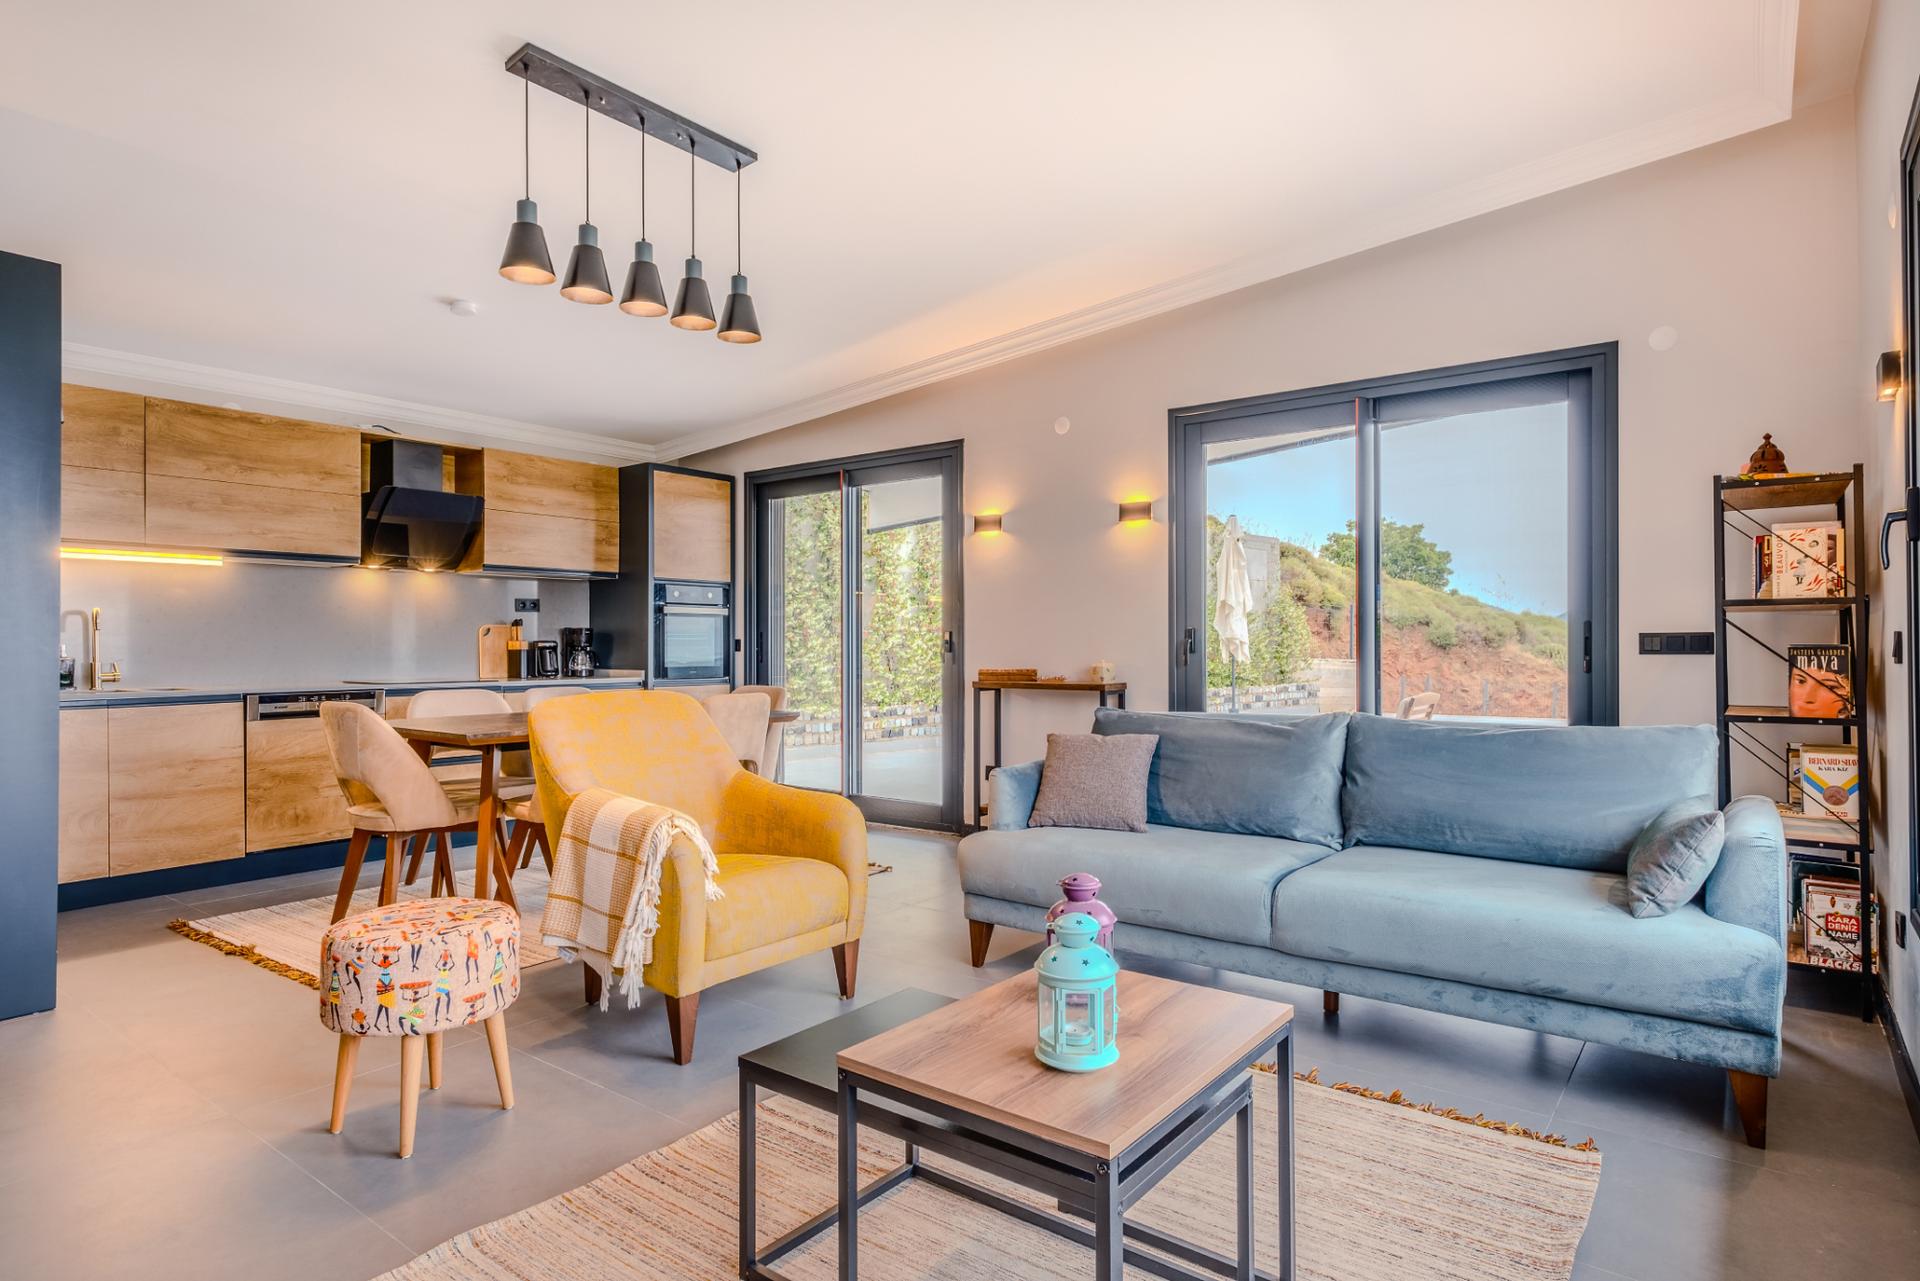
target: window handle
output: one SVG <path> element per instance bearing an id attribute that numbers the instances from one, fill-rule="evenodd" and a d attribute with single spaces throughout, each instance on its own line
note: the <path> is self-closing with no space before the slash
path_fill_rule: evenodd
<path id="1" fill-rule="evenodd" d="M 1880 553 L 1883 569 L 1891 569 L 1891 560 L 1889 543 L 1893 525 L 1897 521 L 1905 521 L 1908 543 L 1920 541 L 1920 487 L 1909 487 L 1906 492 L 1906 504 L 1903 510 L 1889 512 L 1884 516 L 1880 541 Z"/>
<path id="2" fill-rule="evenodd" d="M 1196 629 L 1189 627 L 1184 630 L 1184 644 L 1182 654 L 1182 661 L 1183 665 L 1189 662 L 1192 655 L 1197 652 L 1196 643 Z"/>

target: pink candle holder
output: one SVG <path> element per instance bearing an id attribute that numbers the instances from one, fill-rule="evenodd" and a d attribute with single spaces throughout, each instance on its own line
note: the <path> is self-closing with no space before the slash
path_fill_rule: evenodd
<path id="1" fill-rule="evenodd" d="M 1113 933 L 1117 920 L 1113 911 L 1096 897 L 1102 887 L 1098 878 L 1089 873 L 1075 873 L 1064 878 L 1058 883 L 1065 897 L 1047 912 L 1047 943 L 1050 947 L 1055 942 L 1053 923 L 1057 918 L 1070 913 L 1083 913 L 1093 918 L 1099 926 L 1095 941 L 1101 948 L 1111 951 Z"/>

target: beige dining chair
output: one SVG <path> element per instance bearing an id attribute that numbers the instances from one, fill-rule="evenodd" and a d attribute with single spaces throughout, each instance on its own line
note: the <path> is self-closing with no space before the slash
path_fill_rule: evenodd
<path id="1" fill-rule="evenodd" d="M 785 724 L 769 721 L 763 751 L 758 760 L 758 767 L 746 766 L 763 777 L 779 780 L 784 744 Z M 735 693 L 765 693 L 770 699 L 770 712 L 780 712 L 787 708 L 788 692 L 785 686 L 765 685 L 741 685 Z"/>
<path id="2" fill-rule="evenodd" d="M 508 816 L 512 821 L 512 832 L 507 851 L 507 867 L 517 870 L 529 866 L 535 849 L 539 850 L 549 874 L 553 867 L 553 854 L 539 806 L 537 793 L 511 801 L 506 807 Z M 573 695 L 593 693 L 592 688 L 581 686 L 544 686 L 525 691 L 516 696 L 509 696 L 509 701 L 520 703 L 519 710 L 528 711 L 551 699 Z"/>
<path id="3" fill-rule="evenodd" d="M 1398 719 L 1432 721 L 1441 698 L 1437 692 L 1428 691 L 1407 696 L 1401 700 L 1398 710 Z"/>
<path id="4" fill-rule="evenodd" d="M 352 834 L 332 917 L 335 922 L 347 914 L 372 837 L 385 836 L 385 859 L 378 903 L 386 906 L 397 898 L 399 862 L 417 840 L 421 851 L 430 839 L 435 847 L 432 894 L 455 893 L 451 848 L 451 834 L 476 830 L 479 800 L 478 780 L 438 779 L 409 743 L 379 715 L 361 704 L 339 701 L 322 704 L 321 716 L 338 782 L 347 804 Z M 515 903 L 501 854 L 505 835 L 496 827 L 495 848 L 502 900 Z"/>
<path id="5" fill-rule="evenodd" d="M 701 703 L 726 740 L 730 750 L 745 769 L 760 774 L 770 726 L 771 698 L 766 693 L 757 691 L 738 691 L 709 696 Z"/>

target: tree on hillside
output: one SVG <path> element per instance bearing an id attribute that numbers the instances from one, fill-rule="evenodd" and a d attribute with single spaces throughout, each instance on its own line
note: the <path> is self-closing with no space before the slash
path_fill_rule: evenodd
<path id="1" fill-rule="evenodd" d="M 1381 573 L 1386 576 L 1421 583 L 1439 590 L 1447 590 L 1451 573 L 1451 554 L 1424 536 L 1424 523 L 1403 524 L 1389 519 L 1382 521 L 1380 547 Z M 1346 532 L 1330 534 L 1320 550 L 1325 559 L 1352 568 L 1357 560 L 1355 521 L 1346 522 Z"/>

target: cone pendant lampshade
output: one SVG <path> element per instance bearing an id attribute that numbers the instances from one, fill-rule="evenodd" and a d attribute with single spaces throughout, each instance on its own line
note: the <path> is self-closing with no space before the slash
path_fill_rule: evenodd
<path id="1" fill-rule="evenodd" d="M 626 314 L 644 317 L 665 316 L 669 312 L 659 271 L 653 260 L 653 249 L 648 241 L 642 240 L 635 243 L 634 258 L 629 268 L 619 309 Z"/>
<path id="2" fill-rule="evenodd" d="M 703 268 L 699 258 L 689 257 L 685 264 L 685 273 L 678 290 L 670 324 L 685 330 L 704 331 L 714 329 L 716 324 L 708 287 L 703 278 Z"/>
<path id="3" fill-rule="evenodd" d="M 536 201 L 523 199 L 517 202 L 516 219 L 511 227 L 499 270 L 501 275 L 510 281 L 523 284 L 546 285 L 554 282 L 555 277 L 543 231 L 539 224 Z"/>
<path id="4" fill-rule="evenodd" d="M 737 274 L 732 277 L 731 290 L 725 302 L 722 321 L 717 336 L 722 341 L 739 344 L 757 343 L 762 339 L 754 305 L 748 290 L 748 281 L 744 275 Z"/>
<path id="5" fill-rule="evenodd" d="M 597 243 L 597 228 L 588 222 L 579 225 L 579 239 L 571 255 L 565 280 L 559 292 L 571 301 L 592 304 L 605 304 L 614 301 L 603 253 Z"/>

